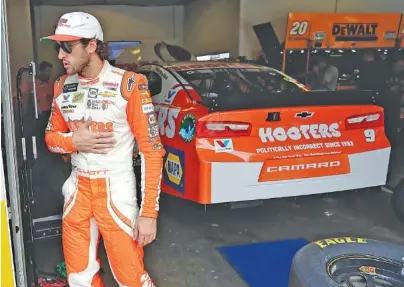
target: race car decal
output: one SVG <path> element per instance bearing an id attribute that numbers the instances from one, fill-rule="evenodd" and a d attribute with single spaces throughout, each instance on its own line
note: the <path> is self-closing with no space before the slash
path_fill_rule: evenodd
<path id="1" fill-rule="evenodd" d="M 179 84 L 177 84 L 170 88 L 170 89 L 166 95 L 165 100 L 164 98 L 164 103 L 167 104 L 172 104 L 176 96 L 180 91 L 184 90 L 184 86 L 187 89 L 193 89 L 191 85 L 187 84 L 183 86 Z"/>
<path id="2" fill-rule="evenodd" d="M 258 182 L 268 182 L 293 179 L 314 178 L 336 175 L 347 174 L 350 172 L 350 165 L 348 155 L 326 155 L 319 157 L 319 156 L 300 158 L 282 159 L 276 160 L 270 159 L 265 162 L 261 170 L 259 177 Z"/>
<path id="3" fill-rule="evenodd" d="M 179 132 L 180 137 L 186 142 L 191 142 L 193 139 L 195 134 L 196 128 L 196 119 L 194 115 L 192 114 L 189 114 L 185 115 L 181 123 L 181 126 Z"/>
<path id="4" fill-rule="evenodd" d="M 155 109 L 157 116 L 157 121 L 159 128 L 160 134 L 161 136 L 165 136 L 169 138 L 173 138 L 175 134 L 176 128 L 176 120 L 179 114 L 180 110 L 181 109 L 171 109 L 167 106 L 163 106 L 155 105 Z"/>
<path id="5" fill-rule="evenodd" d="M 160 76 L 166 80 L 168 79 L 168 76 L 167 75 L 161 68 L 153 66 L 154 67 L 156 68 L 152 69 L 157 72 Z"/>
<path id="6" fill-rule="evenodd" d="M 215 154 L 221 154 L 230 153 L 234 156 L 245 162 L 249 162 L 254 155 L 253 153 L 238 151 L 234 149 L 233 141 L 232 140 L 228 141 L 225 141 L 228 139 L 222 139 L 215 141 L 215 140 L 212 142 L 207 139 L 198 139 L 197 137 L 196 143 L 196 147 L 201 156 L 203 151 L 211 151 L 209 150 L 215 151 Z"/>
<path id="7" fill-rule="evenodd" d="M 219 139 L 221 140 L 216 139 L 214 140 L 215 150 L 217 153 L 222 152 L 230 152 L 234 151 L 232 139 Z"/>
<path id="8" fill-rule="evenodd" d="M 337 123 L 333 123 L 329 125 L 327 124 L 318 124 L 302 125 L 298 127 L 291 127 L 286 130 L 281 127 L 274 128 L 270 127 L 266 128 L 259 128 L 259 135 L 262 143 L 266 143 L 268 141 L 272 142 L 279 141 L 285 141 L 289 139 L 294 140 L 299 140 L 303 138 L 308 139 L 330 138 L 335 137 L 340 137 L 342 133 L 338 130 L 340 125 Z"/>
<path id="9" fill-rule="evenodd" d="M 172 147 L 164 146 L 166 153 L 164 157 L 164 168 L 163 172 L 165 185 L 166 184 L 171 187 L 177 191 L 183 194 L 185 189 L 185 179 L 184 181 L 185 173 L 185 155 L 184 151 L 173 148 Z"/>

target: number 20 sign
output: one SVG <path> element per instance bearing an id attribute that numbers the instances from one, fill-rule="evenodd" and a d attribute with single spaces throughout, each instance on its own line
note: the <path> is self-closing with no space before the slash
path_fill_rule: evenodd
<path id="1" fill-rule="evenodd" d="M 301 36 L 305 35 L 308 30 L 309 25 L 308 21 L 294 21 L 291 26 L 289 33 L 289 35 L 294 36 Z"/>

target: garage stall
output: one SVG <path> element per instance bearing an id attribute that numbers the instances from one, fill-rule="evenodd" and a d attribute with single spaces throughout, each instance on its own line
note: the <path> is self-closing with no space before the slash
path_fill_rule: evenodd
<path id="1" fill-rule="evenodd" d="M 345 88 L 338 91 L 312 91 L 305 82 L 294 76 L 293 52 L 307 60 L 311 48 L 286 46 L 276 52 L 280 65 L 278 69 L 258 64 L 255 57 L 256 49 L 266 49 L 253 26 L 279 20 L 278 11 L 287 30 L 302 36 L 317 14 L 287 14 L 299 10 L 298 3 L 282 3 L 272 10 L 263 1 L 259 12 L 242 1 L 119 1 L 70 2 L 68 7 L 65 3 L 46 0 L 28 2 L 20 0 L 6 2 L 7 10 L 2 17 L 2 58 L 2 148 L 7 184 L 2 192 L 2 212 L 10 211 L 8 240 L 12 245 L 13 268 L 5 269 L 14 282 L 11 286 L 67 287 L 66 269 L 62 246 L 62 211 L 70 206 L 61 191 L 73 168 L 69 156 L 51 153 L 44 140 L 49 114 L 39 95 L 52 93 L 52 83 L 69 67 L 62 64 L 52 43 L 40 43 L 39 38 L 52 34 L 62 14 L 78 10 L 94 14 L 103 27 L 107 58 L 111 64 L 133 70 L 145 76 L 149 95 L 142 107 L 153 134 L 159 134 L 163 145 L 153 145 L 155 151 L 164 148 L 157 239 L 145 248 L 145 266 L 156 286 L 344 286 L 402 286 L 404 282 L 401 272 L 404 232 L 399 218 L 403 217 L 401 184 L 385 189 L 388 173 L 395 170 L 403 154 L 386 135 L 383 104 L 378 91 Z M 62 93 L 63 110 L 70 127 L 78 127 L 81 121 L 73 117 L 77 106 L 100 112 L 113 108 L 119 85 L 108 80 L 101 90 L 80 94 L 79 83 L 69 83 Z M 102 237 L 99 242 L 100 274 L 105 286 L 119 286 L 108 262 Z M 131 160 L 138 179 L 142 179 L 142 150 L 135 149 Z M 273 25 L 270 40 L 277 47 L 282 34 L 281 25 Z M 337 1 L 320 11 L 329 13 L 343 11 L 343 1 Z M 134 200 L 142 202 L 142 180 L 138 180 Z M 397 18 L 383 17 L 401 27 L 401 12 L 394 11 Z M 18 28 L 13 18 L 18 11 L 26 13 Z M 103 97 L 99 105 L 93 104 L 91 97 Z M 302 6 L 303 10 L 317 12 L 318 8 Z M 371 18 L 365 31 L 375 27 Z M 398 10 L 402 7 L 396 3 L 388 8 Z M 97 129 L 108 128 L 97 123 Z"/>

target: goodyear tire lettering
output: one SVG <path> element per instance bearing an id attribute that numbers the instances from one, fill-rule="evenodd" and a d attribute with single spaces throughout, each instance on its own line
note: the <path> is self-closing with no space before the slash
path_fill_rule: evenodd
<path id="1" fill-rule="evenodd" d="M 365 244 L 367 243 L 367 239 L 363 238 L 342 237 L 337 238 L 330 238 L 317 241 L 314 243 L 323 249 L 331 245 L 344 244 L 354 243 Z"/>

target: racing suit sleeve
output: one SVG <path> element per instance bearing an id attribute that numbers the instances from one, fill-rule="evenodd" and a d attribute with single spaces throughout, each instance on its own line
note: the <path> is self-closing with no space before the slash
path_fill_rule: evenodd
<path id="1" fill-rule="evenodd" d="M 51 113 L 45 133 L 45 142 L 49 150 L 52 152 L 60 154 L 69 154 L 75 151 L 72 141 L 72 133 L 64 119 L 60 109 L 57 104 L 56 100 L 58 96 L 62 94 L 64 81 L 66 77 L 64 76 L 56 80 L 54 84 L 54 95 L 51 108 Z"/>
<path id="2" fill-rule="evenodd" d="M 146 76 L 140 74 L 136 74 L 132 72 L 126 72 L 123 78 L 121 89 L 122 96 L 128 100 L 126 111 L 127 115 L 127 119 L 138 145 L 139 153 L 141 160 L 141 187 L 142 201 L 139 216 L 145 217 L 158 218 L 160 192 L 162 176 L 163 160 L 165 152 L 162 145 L 158 130 L 159 130 L 150 93 L 148 89 Z"/>

